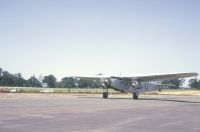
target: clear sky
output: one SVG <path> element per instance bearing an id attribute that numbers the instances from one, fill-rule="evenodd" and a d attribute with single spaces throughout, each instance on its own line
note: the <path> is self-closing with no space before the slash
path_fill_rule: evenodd
<path id="1" fill-rule="evenodd" d="M 200 72 L 200 4 L 200 0 L 0 0 L 0 67 L 12 73 L 16 73 L 20 72 L 26 79 L 33 75 L 46 75 L 53 74 L 59 79 L 66 76 L 77 75 L 94 75 L 100 72 L 106 74 L 125 75 L 184 72 Z"/>

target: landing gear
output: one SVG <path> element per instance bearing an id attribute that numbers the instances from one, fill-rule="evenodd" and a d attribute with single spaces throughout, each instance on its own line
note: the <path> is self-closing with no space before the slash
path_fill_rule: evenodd
<path id="1" fill-rule="evenodd" d="M 140 94 L 136 93 L 133 93 L 133 99 L 138 99 L 138 95 Z"/>
<path id="2" fill-rule="evenodd" d="M 103 94 L 103 98 L 106 99 L 108 98 L 108 88 L 105 88 Z"/>
<path id="3" fill-rule="evenodd" d="M 106 99 L 108 98 L 108 92 L 103 92 L 103 98 Z"/>
<path id="4" fill-rule="evenodd" d="M 159 92 L 161 92 L 161 88 L 159 88 Z"/>

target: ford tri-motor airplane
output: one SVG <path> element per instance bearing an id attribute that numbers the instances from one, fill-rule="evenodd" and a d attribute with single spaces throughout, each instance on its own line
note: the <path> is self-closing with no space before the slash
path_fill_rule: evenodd
<path id="1" fill-rule="evenodd" d="M 86 79 L 100 79 L 102 83 L 103 88 L 107 91 L 105 92 L 103 92 L 103 98 L 108 98 L 108 88 L 111 88 L 115 90 L 125 92 L 134 94 L 133 95 L 133 99 L 138 99 L 138 95 L 141 93 L 146 92 L 159 90 L 160 91 L 162 86 L 165 86 L 162 84 L 157 84 L 154 82 L 166 80 L 171 80 L 183 78 L 190 77 L 198 76 L 198 73 L 177 73 L 175 74 L 170 74 L 154 75 L 142 76 L 138 76 L 132 77 L 134 76 L 126 77 L 128 76 L 123 77 L 119 76 L 109 76 L 111 77 L 100 76 L 101 74 L 98 76 L 94 77 L 74 77 L 77 79 L 85 78 Z"/>

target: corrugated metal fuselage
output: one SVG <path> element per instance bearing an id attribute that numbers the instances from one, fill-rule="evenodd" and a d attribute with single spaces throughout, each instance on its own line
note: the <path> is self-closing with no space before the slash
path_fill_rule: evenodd
<path id="1" fill-rule="evenodd" d="M 112 88 L 122 91 L 133 93 L 139 93 L 153 91 L 159 90 L 159 88 L 155 83 L 147 82 L 138 82 L 137 86 L 133 86 L 132 83 L 133 85 L 134 80 L 124 80 L 116 78 L 110 78 L 109 81 L 108 85 Z"/>

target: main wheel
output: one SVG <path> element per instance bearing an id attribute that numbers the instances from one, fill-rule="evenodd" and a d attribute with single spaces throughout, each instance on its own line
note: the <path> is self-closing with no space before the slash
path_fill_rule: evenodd
<path id="1" fill-rule="evenodd" d="M 106 99 L 108 98 L 108 92 L 103 92 L 103 98 Z"/>
<path id="2" fill-rule="evenodd" d="M 159 92 L 161 92 L 161 88 L 159 88 Z"/>
<path id="3" fill-rule="evenodd" d="M 138 93 L 133 93 L 133 99 L 138 99 Z"/>

